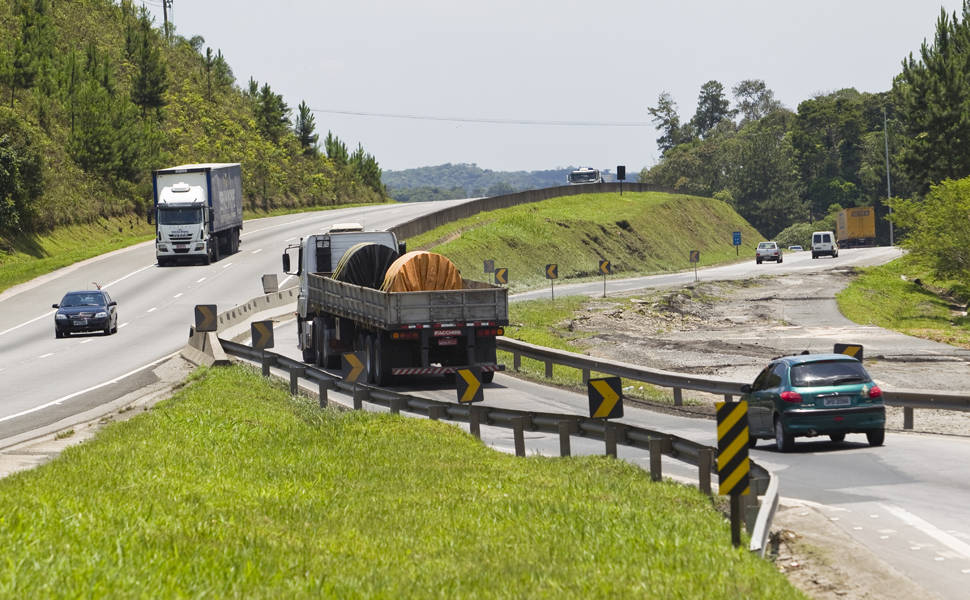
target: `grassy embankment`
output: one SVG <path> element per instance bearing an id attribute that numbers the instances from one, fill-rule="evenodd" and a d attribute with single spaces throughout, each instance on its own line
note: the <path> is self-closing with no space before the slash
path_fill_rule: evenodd
<path id="1" fill-rule="evenodd" d="M 970 349 L 970 320 L 966 315 L 967 303 L 970 298 L 970 287 L 967 282 L 935 280 L 928 271 L 917 265 L 910 256 L 905 256 L 887 265 L 862 269 L 859 277 L 836 296 L 840 309 L 846 317 L 860 324 L 874 325 L 915 336 Z"/>
<path id="2" fill-rule="evenodd" d="M 46 234 L 4 238 L 0 237 L 0 293 L 13 286 L 81 261 L 152 239 L 154 235 L 154 224 L 129 216 L 103 219 L 91 224 L 64 226 Z M 277 216 L 299 212 L 351 208 L 367 204 L 346 204 L 328 207 L 317 207 L 313 209 L 279 208 L 269 211 L 244 210 L 244 219 L 250 219 Z"/>
<path id="3" fill-rule="evenodd" d="M 772 564 L 731 546 L 729 524 L 697 490 L 670 482 L 652 483 L 638 467 L 605 457 L 519 458 L 490 450 L 452 425 L 392 415 L 319 410 L 312 399 L 290 397 L 283 383 L 266 383 L 253 368 L 199 369 L 174 397 L 123 424 L 109 425 L 95 440 L 70 448 L 50 464 L 0 480 L 0 542 L 8 558 L 0 567 L 0 597 L 241 597 L 254 598 L 345 597 L 716 598 L 801 598 Z"/>
<path id="4" fill-rule="evenodd" d="M 689 250 L 700 250 L 699 267 L 734 261 L 738 254 L 749 260 L 762 237 L 724 202 L 704 198 L 658 193 L 626 193 L 571 196 L 475 215 L 408 240 L 410 249 L 425 249 L 443 254 L 456 263 L 466 278 L 484 280 L 490 276 L 483 274 L 483 260 L 493 258 L 496 266 L 509 268 L 511 291 L 548 286 L 544 271 L 546 263 L 558 263 L 559 283 L 596 279 L 600 258 L 611 260 L 614 278 L 689 270 Z M 581 351 L 573 342 L 584 335 L 560 326 L 592 302 L 583 296 L 510 303 L 509 337 L 548 347 L 572 351 Z M 628 395 L 661 402 L 672 402 L 670 392 L 640 383 L 624 381 Z M 552 383 L 574 388 L 583 387 L 580 371 L 554 365 Z M 523 358 L 521 371 L 529 377 L 544 379 L 544 363 Z M 732 244 L 732 231 L 741 231 L 743 244 L 738 251 Z M 503 353 L 500 360 L 511 366 L 511 355 Z"/>

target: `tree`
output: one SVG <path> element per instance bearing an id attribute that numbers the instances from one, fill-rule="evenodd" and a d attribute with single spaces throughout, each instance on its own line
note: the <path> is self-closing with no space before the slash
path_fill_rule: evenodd
<path id="1" fill-rule="evenodd" d="M 42 159 L 34 144 L 33 136 L 27 126 L 10 109 L 0 108 L 0 138 L 0 232 L 12 232 L 29 228 L 33 219 L 33 201 L 43 190 Z"/>
<path id="2" fill-rule="evenodd" d="M 20 34 L 14 44 L 9 76 L 11 87 L 10 105 L 13 107 L 15 91 L 19 89 L 26 90 L 32 87 L 45 62 L 49 62 L 53 52 L 53 34 L 46 0 L 17 0 L 13 9 L 20 23 Z"/>
<path id="3" fill-rule="evenodd" d="M 922 43 L 917 60 L 911 53 L 902 63 L 902 72 L 894 81 L 893 91 L 898 103 L 899 119 L 903 127 L 902 167 L 923 194 L 934 184 L 945 179 L 958 179 L 970 175 L 970 46 L 970 2 L 963 0 L 962 19 L 955 13 L 950 18 L 943 9 L 937 22 L 933 44 Z"/>
<path id="4" fill-rule="evenodd" d="M 332 132 L 328 131 L 327 137 L 325 138 L 324 145 L 327 156 L 338 168 L 347 166 L 349 163 L 349 154 L 346 145 L 335 136 Z"/>
<path id="5" fill-rule="evenodd" d="M 285 103 L 282 96 L 272 91 L 268 83 L 264 83 L 260 89 L 256 99 L 255 114 L 257 126 L 261 134 L 268 140 L 278 143 L 283 134 L 290 128 L 289 116 L 290 110 Z"/>
<path id="6" fill-rule="evenodd" d="M 693 138 L 689 124 L 681 125 L 676 103 L 668 92 L 663 91 L 658 98 L 658 103 L 656 107 L 648 107 L 648 111 L 655 125 L 661 132 L 661 136 L 656 140 L 662 156 L 668 151 L 677 145 Z"/>
<path id="7" fill-rule="evenodd" d="M 893 223 L 909 231 L 900 244 L 908 248 L 915 259 L 932 270 L 937 279 L 946 280 L 951 278 L 966 281 L 970 278 L 970 184 L 970 177 L 959 180 L 949 180 L 932 187 L 923 200 L 893 198 L 890 203 L 894 211 L 892 218 Z"/>
<path id="8" fill-rule="evenodd" d="M 730 103 L 724 94 L 724 86 L 714 79 L 705 83 L 701 88 L 698 98 L 698 103 L 692 123 L 698 135 L 702 138 L 706 138 L 709 132 L 721 121 L 733 117 L 734 111 L 730 110 Z"/>
<path id="9" fill-rule="evenodd" d="M 319 134 L 315 133 L 315 119 L 309 106 L 302 100 L 298 107 L 298 114 L 295 121 L 294 127 L 294 131 L 304 151 L 305 156 L 315 156 L 317 151 L 316 145 L 319 138 Z"/>
<path id="10" fill-rule="evenodd" d="M 767 88 L 765 82 L 759 79 L 742 80 L 732 90 L 738 106 L 738 111 L 742 115 L 741 124 L 751 121 L 758 120 L 781 107 L 781 103 L 775 99 L 773 91 Z"/>
<path id="11" fill-rule="evenodd" d="M 382 194 L 384 193 L 384 188 L 381 178 L 381 170 L 375 158 L 364 151 L 363 147 L 359 144 L 357 149 L 350 157 L 349 164 L 355 176 L 366 186 Z"/>
<path id="12" fill-rule="evenodd" d="M 143 117 L 153 108 L 157 113 L 166 103 L 163 95 L 167 89 L 167 69 L 161 57 L 155 32 L 145 9 L 139 18 L 139 28 L 136 53 L 136 61 L 138 69 L 132 82 L 131 98 L 134 103 L 141 108 Z"/>

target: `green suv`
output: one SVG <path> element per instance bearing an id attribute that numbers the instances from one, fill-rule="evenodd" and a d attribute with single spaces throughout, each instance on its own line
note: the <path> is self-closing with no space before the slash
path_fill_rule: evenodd
<path id="1" fill-rule="evenodd" d="M 843 354 L 802 354 L 774 359 L 757 377 L 751 385 L 742 386 L 743 400 L 748 402 L 748 415 L 751 446 L 755 445 L 758 439 L 774 439 L 779 451 L 788 452 L 794 448 L 794 437 L 826 435 L 834 442 L 842 442 L 848 433 L 865 433 L 870 446 L 883 445 L 885 430 L 885 409 L 881 391 L 857 359 Z"/>

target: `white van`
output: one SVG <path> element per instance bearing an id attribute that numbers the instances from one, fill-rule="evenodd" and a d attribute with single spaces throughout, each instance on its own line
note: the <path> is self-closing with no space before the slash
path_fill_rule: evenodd
<path id="1" fill-rule="evenodd" d="M 828 255 L 834 258 L 838 257 L 838 252 L 839 248 L 834 233 L 830 231 L 817 231 L 812 233 L 812 242 L 811 247 L 813 260 L 823 255 Z"/>

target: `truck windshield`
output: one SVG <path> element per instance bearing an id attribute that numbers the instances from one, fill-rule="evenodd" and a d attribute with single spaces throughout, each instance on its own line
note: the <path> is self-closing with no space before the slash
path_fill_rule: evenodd
<path id="1" fill-rule="evenodd" d="M 179 208 L 159 208 L 158 213 L 158 223 L 161 225 L 185 225 L 203 223 L 202 209 L 195 207 L 181 207 Z"/>

